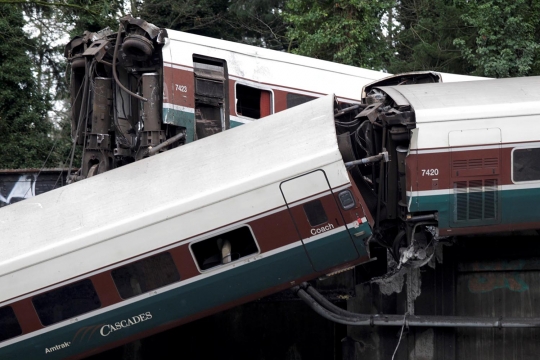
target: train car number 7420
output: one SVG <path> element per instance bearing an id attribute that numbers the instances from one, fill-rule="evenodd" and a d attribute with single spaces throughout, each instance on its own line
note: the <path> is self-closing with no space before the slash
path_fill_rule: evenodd
<path id="1" fill-rule="evenodd" d="M 435 176 L 439 175 L 439 170 L 435 168 L 436 169 L 422 169 L 422 176 Z"/>

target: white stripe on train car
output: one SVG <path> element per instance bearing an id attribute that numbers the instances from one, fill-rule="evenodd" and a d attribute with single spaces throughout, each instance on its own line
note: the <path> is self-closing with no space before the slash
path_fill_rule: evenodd
<path id="1" fill-rule="evenodd" d="M 0 348 L 14 344 L 61 328 L 93 317 L 108 312 L 112 311 L 137 302 L 141 300 L 159 295 L 180 287 L 199 281 L 248 264 L 254 261 L 273 256 L 303 245 L 301 240 L 254 256 L 247 256 L 240 261 L 220 266 L 211 272 L 201 274 L 188 279 L 177 282 L 133 297 L 115 304 L 86 313 L 33 332 L 4 341 L 0 343 Z M 346 230 L 346 226 L 339 226 L 332 230 L 304 239 L 304 243 L 310 243 L 338 233 Z M 357 222 L 348 223 L 347 228 L 353 228 Z"/>

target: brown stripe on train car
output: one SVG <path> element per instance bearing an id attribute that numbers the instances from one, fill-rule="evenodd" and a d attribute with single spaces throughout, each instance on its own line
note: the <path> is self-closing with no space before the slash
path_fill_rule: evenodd
<path id="1" fill-rule="evenodd" d="M 453 181 L 458 178 L 473 176 L 496 176 L 499 181 L 499 185 L 512 185 L 512 152 L 515 147 L 504 147 L 501 149 L 482 149 L 465 151 L 421 154 L 417 155 L 412 153 L 407 157 L 407 167 L 411 177 L 408 187 L 410 188 L 411 181 L 413 185 L 413 191 L 419 191 L 432 190 L 432 176 L 421 176 L 422 169 L 428 169 L 435 168 L 439 169 L 439 173 L 436 177 L 438 180 L 438 189 L 442 190 L 447 189 L 451 189 Z M 455 161 L 467 161 L 467 168 L 460 171 Z M 477 168 L 470 168 L 469 163 L 476 160 L 481 161 Z M 523 148 L 526 148 L 526 143 L 518 145 Z M 416 165 L 418 170 L 415 171 Z"/>

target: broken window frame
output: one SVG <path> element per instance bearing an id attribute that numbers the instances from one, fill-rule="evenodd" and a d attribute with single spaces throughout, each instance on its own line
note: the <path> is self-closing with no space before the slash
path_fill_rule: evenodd
<path id="1" fill-rule="evenodd" d="M 192 256 L 195 265 L 200 273 L 205 273 L 213 271 L 236 264 L 241 261 L 244 261 L 248 258 L 252 258 L 261 254 L 261 250 L 252 228 L 247 224 L 242 224 L 217 232 L 213 232 L 204 237 L 191 242 L 189 245 L 189 250 Z M 245 227 L 249 230 L 252 239 L 256 247 L 257 251 L 239 258 L 231 261 L 225 264 L 220 264 L 210 267 L 206 269 L 201 269 L 199 262 L 195 253 L 193 250 L 192 245 L 200 243 L 209 240 L 234 231 L 239 229 Z M 233 248 L 231 254 L 235 253 Z"/>
<path id="2" fill-rule="evenodd" d="M 234 110 L 237 117 L 244 119 L 251 120 L 251 121 L 258 120 L 265 117 L 255 118 L 243 115 L 244 114 L 239 114 L 238 109 L 238 85 L 239 85 L 251 88 L 262 91 L 266 91 L 270 93 L 270 115 L 275 114 L 275 95 L 273 90 L 271 87 L 255 83 L 240 80 L 235 82 L 234 89 Z M 260 107 L 259 110 L 260 113 Z"/>
<path id="3" fill-rule="evenodd" d="M 194 112 L 197 113 L 197 110 L 200 105 L 211 107 L 219 108 L 220 114 L 220 132 L 224 131 L 230 128 L 229 101 L 229 79 L 227 63 L 226 59 L 211 57 L 195 53 L 192 53 L 194 83 L 193 84 L 194 106 L 195 104 Z M 197 80 L 211 82 L 222 83 L 223 89 L 223 97 L 215 97 L 208 94 L 199 93 Z M 205 69 L 206 65 L 213 67 L 221 68 L 221 74 L 218 74 L 218 71 L 210 69 Z M 195 115 L 193 132 L 197 134 L 197 119 Z M 197 63 L 203 65 L 198 67 Z"/>

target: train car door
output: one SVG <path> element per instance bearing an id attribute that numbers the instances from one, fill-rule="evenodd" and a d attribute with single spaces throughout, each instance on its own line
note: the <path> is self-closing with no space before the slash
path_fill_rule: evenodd
<path id="1" fill-rule="evenodd" d="M 195 109 L 195 136 L 197 140 L 226 130 L 230 128 L 228 97 L 228 75 L 227 64 L 225 60 L 194 54 L 193 59 L 194 83 Z"/>
<path id="2" fill-rule="evenodd" d="M 500 195 L 501 181 L 501 154 L 502 142 L 501 131 L 498 127 L 449 132 L 449 144 L 451 148 L 451 204 L 450 227 L 459 227 L 482 226 L 501 223 Z"/>
<path id="3" fill-rule="evenodd" d="M 283 182 L 279 185 L 281 192 L 299 237 L 315 271 L 321 271 L 354 260 L 360 256 L 355 246 L 346 223 L 332 191 L 325 172 L 321 170 L 316 170 Z"/>

